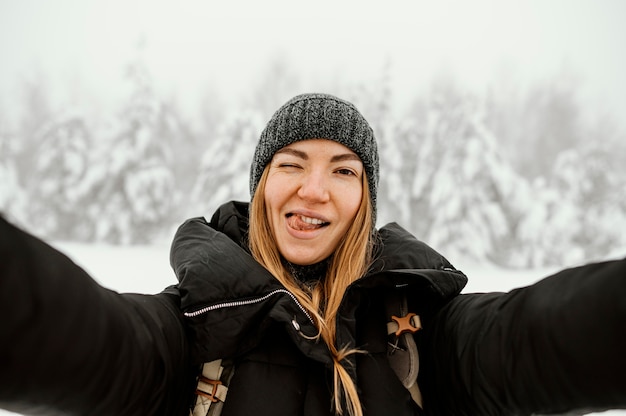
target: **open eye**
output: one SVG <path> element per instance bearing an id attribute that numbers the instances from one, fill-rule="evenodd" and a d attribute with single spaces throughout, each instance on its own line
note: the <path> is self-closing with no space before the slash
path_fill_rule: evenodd
<path id="1" fill-rule="evenodd" d="M 357 174 L 354 170 L 347 168 L 342 168 L 335 171 L 338 173 L 342 175 L 355 176 L 357 176 Z"/>

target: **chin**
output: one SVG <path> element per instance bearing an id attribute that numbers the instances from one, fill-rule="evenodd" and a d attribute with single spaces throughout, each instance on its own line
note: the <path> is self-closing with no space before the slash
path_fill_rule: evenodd
<path id="1" fill-rule="evenodd" d="M 300 253 L 288 253 L 283 255 L 284 258 L 291 263 L 298 265 L 303 266 L 311 265 L 319 262 L 323 260 L 329 256 L 319 255 L 313 255 L 309 254 L 307 255 Z"/>

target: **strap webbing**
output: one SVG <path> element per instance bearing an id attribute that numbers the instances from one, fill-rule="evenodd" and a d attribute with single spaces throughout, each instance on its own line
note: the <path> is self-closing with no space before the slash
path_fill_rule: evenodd
<path id="1" fill-rule="evenodd" d="M 190 412 L 190 416 L 219 416 L 229 388 L 223 383 L 228 383 L 229 379 L 232 374 L 225 374 L 225 368 L 222 364 L 222 360 L 217 360 L 203 364 L 201 373 L 199 376 L 195 396 L 196 396 L 194 405 Z M 228 377 L 228 381 L 223 379 Z M 227 372 L 232 373 L 232 371 Z"/>
<path id="2" fill-rule="evenodd" d="M 385 303 L 387 316 L 392 320 L 387 323 L 387 333 L 393 340 L 389 342 L 388 357 L 390 365 L 404 386 L 409 391 L 414 402 L 423 408 L 422 402 L 422 398 L 417 381 L 419 369 L 419 356 L 417 347 L 413 334 L 422 328 L 420 317 L 413 313 L 409 314 L 406 295 L 401 292 L 389 293 Z"/>

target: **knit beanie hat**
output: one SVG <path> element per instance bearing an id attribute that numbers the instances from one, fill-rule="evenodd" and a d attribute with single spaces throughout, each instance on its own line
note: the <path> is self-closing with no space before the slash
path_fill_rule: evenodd
<path id="1" fill-rule="evenodd" d="M 377 186 L 379 177 L 379 161 L 376 140 L 371 127 L 354 105 L 349 102 L 328 94 L 311 93 L 295 96 L 276 111 L 261 134 L 260 139 L 255 150 L 250 173 L 250 192 L 253 197 L 264 169 L 278 150 L 288 145 L 298 141 L 310 139 L 327 139 L 335 141 L 347 147 L 356 153 L 362 161 L 368 182 L 372 205 L 375 215 L 376 207 Z"/>

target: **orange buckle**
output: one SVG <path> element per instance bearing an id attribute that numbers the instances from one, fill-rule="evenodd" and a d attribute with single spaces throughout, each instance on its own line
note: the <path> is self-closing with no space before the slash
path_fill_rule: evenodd
<path id="1" fill-rule="evenodd" d="M 421 329 L 421 325 L 419 322 L 419 318 L 418 316 L 417 324 L 413 322 L 413 318 L 418 315 L 414 313 L 408 313 L 406 316 L 402 317 L 393 316 L 390 318 L 398 324 L 398 328 L 395 334 L 397 338 L 404 333 L 409 332 L 414 333 Z"/>
<path id="2" fill-rule="evenodd" d="M 220 385 L 223 383 L 219 380 L 215 380 L 209 379 L 203 376 L 199 376 L 199 380 L 205 383 L 213 386 L 211 393 L 206 392 L 197 388 L 196 390 L 196 394 L 206 398 L 210 400 L 211 402 L 215 403 L 220 401 L 216 396 L 218 385 Z"/>

